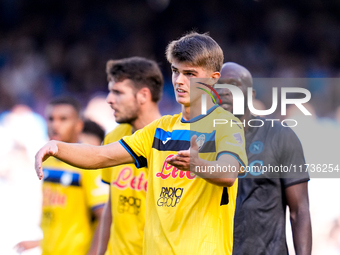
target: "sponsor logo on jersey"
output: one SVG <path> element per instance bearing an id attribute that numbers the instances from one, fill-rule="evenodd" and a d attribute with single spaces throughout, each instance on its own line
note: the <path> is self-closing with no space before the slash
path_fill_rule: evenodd
<path id="1" fill-rule="evenodd" d="M 173 178 L 174 179 L 179 178 L 181 179 L 185 177 L 190 180 L 195 178 L 197 176 L 189 171 L 185 171 L 179 170 L 175 167 L 169 164 L 165 161 L 164 162 L 161 171 L 156 173 L 156 177 L 158 177 L 164 180 L 169 178 Z M 166 159 L 170 158 L 175 155 L 173 154 L 169 154 Z"/>
<path id="2" fill-rule="evenodd" d="M 62 207 L 66 205 L 67 199 L 66 195 L 62 193 L 52 189 L 48 187 L 44 187 L 43 190 L 43 206 L 58 206 Z"/>
<path id="3" fill-rule="evenodd" d="M 171 138 L 172 137 L 167 137 L 165 141 L 163 141 L 161 142 L 165 145 Z"/>
<path id="4" fill-rule="evenodd" d="M 137 176 L 135 176 L 131 167 L 126 167 L 122 169 L 121 169 L 116 180 L 112 182 L 111 181 L 111 185 L 116 187 L 119 189 L 123 190 L 129 188 L 133 190 L 142 191 L 146 191 L 147 189 L 147 179 L 145 178 L 145 174 L 146 173 L 142 172 Z"/>
<path id="5" fill-rule="evenodd" d="M 182 197 L 184 188 L 168 187 L 162 187 L 162 188 L 159 199 L 157 201 L 157 205 L 160 207 L 176 207 L 179 203 Z"/>
<path id="6" fill-rule="evenodd" d="M 139 214 L 141 207 L 141 203 L 142 203 L 140 198 L 138 198 L 131 196 L 127 197 L 123 195 L 120 195 L 119 197 L 118 208 L 117 208 L 119 213 L 125 213 L 137 215 Z"/>

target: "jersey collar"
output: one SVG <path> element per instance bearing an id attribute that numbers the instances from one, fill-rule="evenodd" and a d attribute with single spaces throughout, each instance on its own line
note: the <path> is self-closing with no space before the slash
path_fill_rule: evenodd
<path id="1" fill-rule="evenodd" d="M 205 117 L 215 110 L 215 109 L 220 106 L 216 104 L 207 111 L 207 114 L 202 115 L 204 114 L 202 114 L 195 117 L 189 120 L 185 120 L 182 116 L 181 121 L 183 123 L 192 123 L 197 121 Z"/>

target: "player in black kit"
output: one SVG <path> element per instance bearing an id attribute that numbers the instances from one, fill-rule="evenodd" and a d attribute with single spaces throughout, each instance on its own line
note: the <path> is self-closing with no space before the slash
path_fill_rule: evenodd
<path id="1" fill-rule="evenodd" d="M 286 221 L 286 206 L 288 205 L 290 212 L 290 219 L 292 227 L 294 244 L 296 255 L 311 255 L 312 238 L 307 185 L 309 177 L 304 166 L 305 162 L 301 143 L 291 128 L 282 126 L 278 121 L 267 121 L 261 118 L 252 116 L 247 106 L 243 116 L 237 116 L 241 122 L 245 121 L 245 130 L 246 146 L 249 168 L 254 170 L 245 172 L 243 176 L 239 178 L 239 182 L 234 223 L 234 242 L 233 255 L 281 255 L 288 254 L 285 231 Z M 235 85 L 240 88 L 245 96 L 245 102 L 247 102 L 247 89 L 252 86 L 252 76 L 246 68 L 235 63 L 224 63 L 221 73 L 220 83 Z M 232 112 L 233 106 L 233 100 L 231 92 L 227 89 L 217 89 L 221 99 L 224 109 Z M 262 120 L 264 124 L 261 128 L 252 126 L 262 126 Z M 292 170 L 296 166 L 296 173 Z M 250 119 L 251 126 L 247 124 Z M 300 165 L 302 170 L 300 174 Z M 253 98 L 255 93 L 253 90 Z"/>

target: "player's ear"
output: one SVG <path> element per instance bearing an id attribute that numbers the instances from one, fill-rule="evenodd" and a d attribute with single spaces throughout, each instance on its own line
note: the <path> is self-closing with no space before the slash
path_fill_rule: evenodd
<path id="1" fill-rule="evenodd" d="M 83 120 L 79 118 L 76 125 L 76 129 L 78 133 L 81 133 L 83 129 L 84 125 L 84 124 Z"/>
<path id="2" fill-rule="evenodd" d="M 256 90 L 253 89 L 252 92 L 252 99 L 255 99 L 256 95 Z"/>
<path id="3" fill-rule="evenodd" d="M 137 97 L 137 102 L 141 105 L 145 104 L 148 100 L 151 100 L 151 93 L 149 89 L 145 87 L 141 89 L 137 92 L 136 99 Z"/>
<path id="4" fill-rule="evenodd" d="M 221 74 L 218 72 L 213 72 L 210 77 L 209 81 L 209 85 L 213 86 L 213 85 L 217 83 L 219 78 L 220 78 Z"/>

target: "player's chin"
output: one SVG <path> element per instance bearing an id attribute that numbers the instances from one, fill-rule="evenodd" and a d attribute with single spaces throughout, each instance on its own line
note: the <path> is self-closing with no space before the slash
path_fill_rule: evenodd
<path id="1" fill-rule="evenodd" d="M 115 116 L 115 121 L 120 124 L 127 123 L 131 123 L 132 120 L 131 119 L 127 117 L 117 116 L 116 118 Z"/>
<path id="2" fill-rule="evenodd" d="M 182 97 L 177 97 L 176 100 L 179 104 L 186 106 L 186 105 L 190 105 L 190 99 Z"/>

